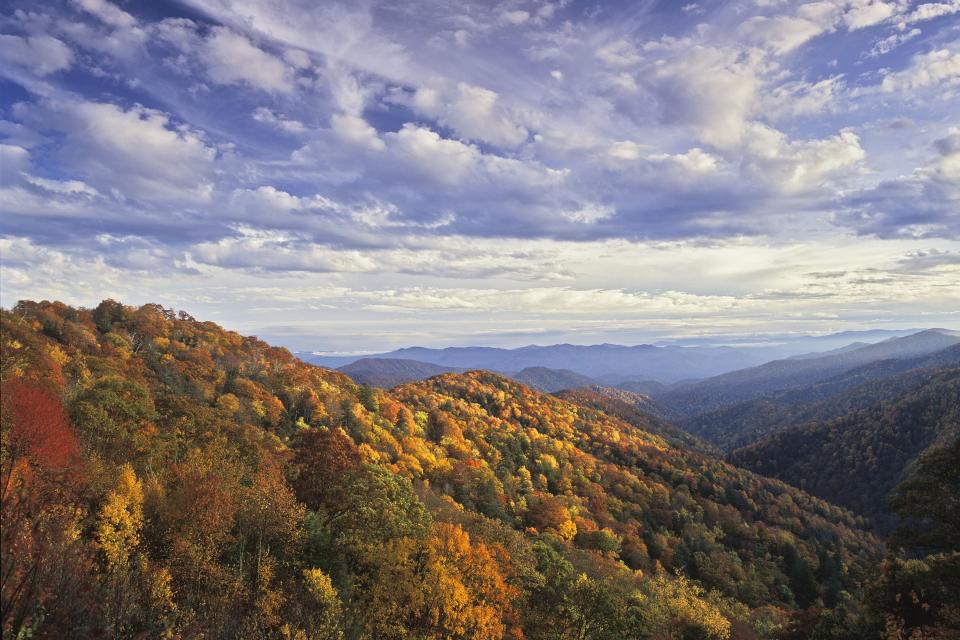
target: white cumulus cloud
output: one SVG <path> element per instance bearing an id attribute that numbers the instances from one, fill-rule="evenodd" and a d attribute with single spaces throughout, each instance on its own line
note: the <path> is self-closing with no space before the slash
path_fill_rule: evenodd
<path id="1" fill-rule="evenodd" d="M 39 75 L 44 76 L 70 68 L 74 58 L 73 53 L 69 47 L 60 40 L 48 35 L 42 35 L 22 37 L 13 35 L 0 34 L 0 59 L 6 62 L 30 69 Z"/>

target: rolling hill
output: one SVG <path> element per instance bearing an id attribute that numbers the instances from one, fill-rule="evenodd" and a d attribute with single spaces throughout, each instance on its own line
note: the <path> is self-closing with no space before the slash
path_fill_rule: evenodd
<path id="1" fill-rule="evenodd" d="M 669 422 L 655 413 L 655 406 L 650 397 L 615 388 L 596 386 L 562 390 L 553 394 L 566 401 L 591 409 L 599 411 L 651 433 L 661 436 L 673 446 L 709 454 L 718 454 L 719 450 L 700 438 Z"/>
<path id="2" fill-rule="evenodd" d="M 671 387 L 655 380 L 629 380 L 618 383 L 615 387 L 630 392 L 648 396 L 664 393 Z"/>

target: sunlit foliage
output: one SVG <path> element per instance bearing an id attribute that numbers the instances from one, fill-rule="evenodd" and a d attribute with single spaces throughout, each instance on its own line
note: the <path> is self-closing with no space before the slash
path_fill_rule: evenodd
<path id="1" fill-rule="evenodd" d="M 491 373 L 450 374 L 392 391 L 358 386 L 339 373 L 307 365 L 286 351 L 152 304 L 135 309 L 107 300 L 91 311 L 58 304 L 23 302 L 2 314 L 3 628 L 5 637 L 424 639 L 774 638 L 792 624 L 791 611 L 854 600 L 880 549 L 852 514 L 783 484 L 737 469 L 707 454 L 677 448 L 659 436 L 601 411 L 547 396 Z"/>

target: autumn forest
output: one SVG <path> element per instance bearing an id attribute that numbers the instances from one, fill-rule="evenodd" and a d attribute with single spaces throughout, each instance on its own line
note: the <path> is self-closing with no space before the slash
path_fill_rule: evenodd
<path id="1" fill-rule="evenodd" d="M 786 471 L 783 481 L 747 470 L 767 440 L 725 461 L 723 453 L 659 417 L 590 390 L 548 395 L 491 372 L 446 373 L 386 390 L 356 383 L 342 373 L 304 363 L 285 350 L 154 304 L 133 308 L 107 299 L 92 310 L 26 300 L 2 312 L 2 617 L 4 637 L 15 638 L 564 639 L 699 639 L 956 638 L 960 617 L 960 511 L 957 473 L 960 444 L 930 448 L 912 467 L 908 478 L 864 511 L 856 500 L 828 501 L 797 488 L 794 472 L 819 477 L 814 469 Z M 856 433 L 900 429 L 932 415 L 956 433 L 958 370 L 945 369 L 931 382 L 939 391 L 875 410 Z M 874 496 L 874 480 L 864 471 L 843 495 Z M 876 463 L 849 437 L 836 445 L 867 468 Z M 870 517 L 885 509 L 885 528 Z M 790 432 L 791 439 L 823 437 Z"/>

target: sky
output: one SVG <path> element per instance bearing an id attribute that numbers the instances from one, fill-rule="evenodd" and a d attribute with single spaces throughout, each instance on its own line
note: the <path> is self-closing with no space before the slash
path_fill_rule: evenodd
<path id="1" fill-rule="evenodd" d="M 109 296 L 128 304 L 158 303 L 300 350 L 355 353 L 409 346 L 638 343 L 697 336 L 799 335 L 868 328 L 960 327 L 960 1 L 857 0 L 625 1 L 616 2 L 399 0 L 339 3 L 310 0 L 4 1 L 0 26 L 0 300 L 7 309 L 21 299 L 55 299 L 88 307 Z"/>

